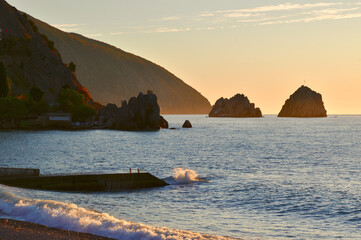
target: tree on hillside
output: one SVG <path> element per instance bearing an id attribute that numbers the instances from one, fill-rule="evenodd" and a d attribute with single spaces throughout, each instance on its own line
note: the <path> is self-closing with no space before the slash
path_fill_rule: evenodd
<path id="1" fill-rule="evenodd" d="M 71 113 L 73 121 L 85 121 L 89 118 L 96 114 L 93 106 L 89 105 L 86 96 L 70 88 L 65 88 L 63 87 L 60 91 L 58 95 L 57 102 L 59 103 L 59 107 L 61 111 Z"/>
<path id="2" fill-rule="evenodd" d="M 76 71 L 76 67 L 75 63 L 71 61 L 68 66 L 68 67 L 71 71 L 75 73 Z"/>
<path id="3" fill-rule="evenodd" d="M 44 95 L 44 91 L 42 91 L 39 87 L 35 86 L 31 88 L 29 93 L 31 98 L 36 102 L 40 102 L 42 99 Z"/>
<path id="4" fill-rule="evenodd" d="M 5 66 L 3 62 L 0 62 L 0 97 L 8 97 L 9 95 L 10 90 L 9 85 L 7 78 L 7 76 Z"/>

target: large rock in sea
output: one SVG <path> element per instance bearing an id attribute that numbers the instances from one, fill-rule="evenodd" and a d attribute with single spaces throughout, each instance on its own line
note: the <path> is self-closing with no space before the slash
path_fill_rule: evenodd
<path id="1" fill-rule="evenodd" d="M 259 108 L 255 108 L 255 104 L 250 102 L 246 96 L 242 94 L 236 94 L 235 96 L 229 99 L 225 98 L 221 98 L 217 100 L 210 113 L 209 112 L 209 117 L 262 117 L 262 114 L 260 109 Z"/>
<path id="2" fill-rule="evenodd" d="M 127 102 L 123 100 L 122 105 L 119 109 L 115 104 L 109 104 L 104 108 L 99 111 L 98 117 L 108 128 L 113 129 L 130 131 L 145 130 L 157 130 L 161 127 L 168 125 L 164 118 L 161 118 L 159 106 L 157 102 L 157 96 L 149 91 L 147 94 L 139 93 L 138 97 L 133 97 Z M 163 122 L 162 126 L 159 125 Z"/>
<path id="3" fill-rule="evenodd" d="M 325 109 L 324 104 L 322 100 L 322 95 L 310 89 L 309 87 L 303 85 L 298 89 L 291 95 L 289 99 L 287 99 L 280 112 L 277 117 L 327 117 L 327 112 Z"/>

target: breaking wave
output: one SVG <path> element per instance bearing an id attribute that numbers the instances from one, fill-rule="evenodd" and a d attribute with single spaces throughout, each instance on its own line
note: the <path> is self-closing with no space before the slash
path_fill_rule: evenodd
<path id="1" fill-rule="evenodd" d="M 175 168 L 173 169 L 174 173 L 174 179 L 176 182 L 181 184 L 194 182 L 199 181 L 201 181 L 202 180 L 198 178 L 198 174 L 193 170 L 189 169 Z"/>
<path id="2" fill-rule="evenodd" d="M 67 230 L 91 233 L 97 235 L 118 239 L 132 239 L 155 240 L 172 239 L 176 240 L 181 239 L 230 239 L 225 237 L 215 236 L 187 231 L 171 229 L 164 227 L 156 227 L 124 220 L 112 216 L 106 213 L 101 213 L 85 209 L 74 204 L 70 204 L 66 203 L 48 200 L 27 199 L 18 197 L 13 194 L 4 191 L 0 189 L 0 211 L 10 217 L 30 222 L 36 223 Z"/>

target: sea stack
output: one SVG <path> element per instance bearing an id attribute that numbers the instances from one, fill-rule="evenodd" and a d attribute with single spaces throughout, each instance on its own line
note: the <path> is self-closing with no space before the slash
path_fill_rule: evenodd
<path id="1" fill-rule="evenodd" d="M 130 98 L 128 102 L 124 101 L 123 100 L 122 105 L 119 109 L 115 104 L 109 104 L 105 107 L 99 111 L 98 117 L 105 126 L 110 129 L 130 131 L 157 130 L 161 128 L 168 128 L 168 123 L 165 119 L 160 117 L 160 110 L 159 106 L 157 102 L 157 96 L 149 91 L 147 94 L 140 93 L 137 97 Z"/>
<path id="2" fill-rule="evenodd" d="M 259 108 L 255 108 L 255 104 L 250 102 L 246 96 L 242 94 L 236 94 L 235 96 L 229 99 L 223 97 L 217 100 L 210 113 L 209 112 L 209 117 L 262 117 L 262 114 L 260 109 Z"/>
<path id="3" fill-rule="evenodd" d="M 287 99 L 280 112 L 277 117 L 327 117 L 327 112 L 325 109 L 324 104 L 322 100 L 322 95 L 310 89 L 309 87 L 303 85 L 298 89 L 291 95 L 289 99 Z"/>

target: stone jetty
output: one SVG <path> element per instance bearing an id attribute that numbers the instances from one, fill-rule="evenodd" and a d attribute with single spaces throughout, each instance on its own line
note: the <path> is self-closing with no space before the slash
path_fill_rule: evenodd
<path id="1" fill-rule="evenodd" d="M 126 173 L 104 174 L 79 174 L 57 175 L 39 175 L 40 170 L 36 169 L 30 169 L 0 168 L 0 184 L 16 187 L 32 189 L 59 191 L 75 191 L 82 192 L 111 191 L 116 191 L 130 189 L 160 187 L 168 185 L 166 182 L 148 173 Z"/>

